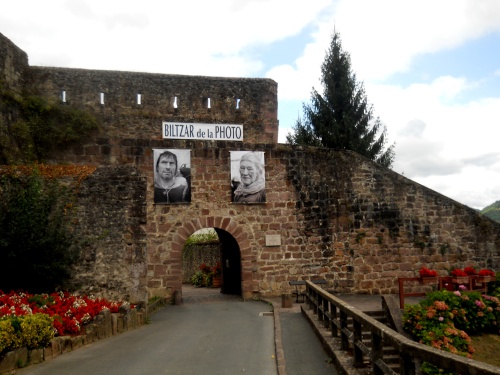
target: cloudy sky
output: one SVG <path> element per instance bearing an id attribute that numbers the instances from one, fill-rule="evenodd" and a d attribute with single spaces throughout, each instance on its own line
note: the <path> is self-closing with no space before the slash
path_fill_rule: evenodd
<path id="1" fill-rule="evenodd" d="M 278 82 L 280 142 L 284 142 L 286 135 L 301 113 L 302 103 L 309 102 L 312 86 L 321 92 L 320 67 L 329 45 L 334 27 L 341 35 L 343 48 L 350 53 L 353 70 L 358 80 L 364 83 L 368 99 L 387 128 L 391 143 L 396 141 L 396 157 L 393 170 L 470 207 L 482 208 L 500 199 L 500 1 L 496 0 L 243 0 L 121 1 L 101 0 L 17 0 L 5 2 L 0 12 L 0 31 L 28 54 L 30 65 L 196 75 L 271 78 Z"/>

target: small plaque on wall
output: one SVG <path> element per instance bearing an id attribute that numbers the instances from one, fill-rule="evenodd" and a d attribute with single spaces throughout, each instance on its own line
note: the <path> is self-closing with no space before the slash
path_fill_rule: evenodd
<path id="1" fill-rule="evenodd" d="M 266 235 L 266 246 L 281 246 L 281 236 L 279 235 Z"/>

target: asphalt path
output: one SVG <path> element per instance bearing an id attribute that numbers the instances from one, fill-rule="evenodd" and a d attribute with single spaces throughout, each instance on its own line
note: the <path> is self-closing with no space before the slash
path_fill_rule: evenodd
<path id="1" fill-rule="evenodd" d="M 306 318 L 301 313 L 291 312 L 282 312 L 280 314 L 282 337 L 284 356 L 286 360 L 286 371 L 287 375 L 333 375 L 338 373 L 331 361 L 331 358 L 328 356 Z"/>
<path id="2" fill-rule="evenodd" d="M 271 305 L 258 301 L 218 301 L 213 303 L 187 304 L 166 307 L 155 314 L 148 325 L 100 341 L 40 364 L 31 366 L 15 372 L 20 375 L 72 375 L 183 374 L 213 374 L 224 375 L 244 374 L 273 375 L 277 374 L 274 341 L 274 323 Z"/>

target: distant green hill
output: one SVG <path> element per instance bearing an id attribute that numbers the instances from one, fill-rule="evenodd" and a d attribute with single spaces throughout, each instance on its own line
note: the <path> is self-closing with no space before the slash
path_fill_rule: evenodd
<path id="1" fill-rule="evenodd" d="M 496 201 L 496 202 L 486 207 L 480 211 L 482 214 L 490 218 L 495 221 L 500 222 L 500 201 Z"/>

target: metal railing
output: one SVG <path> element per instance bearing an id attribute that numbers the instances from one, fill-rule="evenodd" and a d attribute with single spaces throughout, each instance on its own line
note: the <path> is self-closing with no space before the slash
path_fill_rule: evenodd
<path id="1" fill-rule="evenodd" d="M 334 338 L 340 338 L 340 350 L 347 351 L 352 350 L 354 367 L 366 367 L 366 361 L 371 366 L 373 374 L 397 374 L 410 375 L 417 374 L 417 363 L 425 361 L 438 367 L 461 375 L 484 374 L 500 374 L 500 368 L 437 349 L 411 340 L 331 294 L 308 280 L 306 286 L 306 293 L 307 303 L 319 320 Z M 399 372 L 393 369 L 384 354 L 384 346 L 391 346 L 399 354 Z M 366 334 L 369 334 L 369 344 L 367 344 Z"/>

